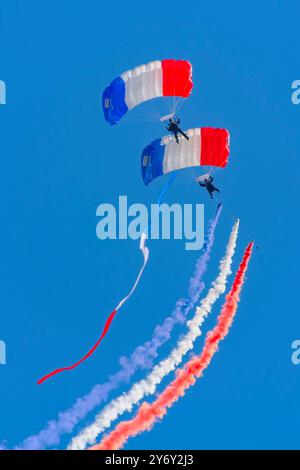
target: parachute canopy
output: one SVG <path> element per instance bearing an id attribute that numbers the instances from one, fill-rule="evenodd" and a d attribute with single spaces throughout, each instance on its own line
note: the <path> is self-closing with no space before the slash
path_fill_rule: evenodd
<path id="1" fill-rule="evenodd" d="M 225 167 L 227 164 L 229 153 L 229 132 L 225 129 L 220 129 L 208 127 L 189 129 L 186 133 L 190 140 L 186 140 L 183 136 L 180 136 L 178 145 L 173 136 L 168 136 L 155 140 L 143 150 L 141 157 L 141 164 L 143 180 L 146 185 L 159 176 L 166 174 L 172 171 L 189 167 L 200 166 Z"/>
<path id="2" fill-rule="evenodd" d="M 189 61 L 182 60 L 167 59 L 160 61 L 154 61 L 145 65 L 141 65 L 124 73 L 119 77 L 115 78 L 111 83 L 104 91 L 102 97 L 103 112 L 106 121 L 113 125 L 117 123 L 127 112 L 144 101 L 159 97 L 166 97 L 170 96 L 186 98 L 190 95 L 193 86 L 192 77 L 192 67 Z"/>

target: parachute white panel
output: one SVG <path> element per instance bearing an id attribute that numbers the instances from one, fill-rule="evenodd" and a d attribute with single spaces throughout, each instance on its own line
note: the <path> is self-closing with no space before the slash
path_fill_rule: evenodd
<path id="1" fill-rule="evenodd" d="M 129 110 L 147 100 L 163 96 L 162 81 L 162 74 L 161 61 L 153 61 L 146 65 L 139 66 L 122 74 L 121 77 L 124 81 L 126 86 L 125 89 L 125 100 Z"/>
<path id="2" fill-rule="evenodd" d="M 180 144 L 181 145 L 177 144 L 175 138 L 170 136 L 163 138 L 162 143 L 164 145 L 166 145 L 163 166 L 163 173 L 165 174 L 172 171 L 186 167 L 194 166 L 198 166 L 200 163 L 201 141 L 200 136 L 200 128 L 187 130 L 187 134 L 190 140 L 186 140 L 183 136 L 179 136 Z"/>

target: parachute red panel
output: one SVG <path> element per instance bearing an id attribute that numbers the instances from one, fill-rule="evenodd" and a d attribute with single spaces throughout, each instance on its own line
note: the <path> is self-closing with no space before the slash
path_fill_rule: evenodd
<path id="1" fill-rule="evenodd" d="M 166 59 L 162 61 L 162 68 L 163 78 L 162 82 L 163 86 L 163 96 L 176 96 L 186 98 L 190 95 L 193 87 L 192 76 L 192 66 L 190 62 L 183 60 Z"/>
<path id="2" fill-rule="evenodd" d="M 229 155 L 229 132 L 225 129 L 218 129 L 209 127 L 201 128 L 201 165 L 213 166 L 220 167 L 226 167 Z"/>

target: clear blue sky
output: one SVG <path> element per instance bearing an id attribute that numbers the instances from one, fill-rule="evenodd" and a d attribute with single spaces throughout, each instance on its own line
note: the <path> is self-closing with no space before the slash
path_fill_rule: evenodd
<path id="1" fill-rule="evenodd" d="M 116 370 L 118 358 L 149 338 L 155 325 L 170 312 L 177 298 L 185 293 L 197 254 L 185 251 L 182 241 L 150 241 L 151 259 L 139 289 L 117 318 L 107 340 L 90 361 L 73 372 L 58 377 L 40 387 L 35 384 L 37 378 L 56 367 L 66 365 L 80 357 L 95 341 L 107 315 L 127 291 L 142 260 L 135 241 L 100 241 L 95 237 L 96 207 L 102 202 L 116 202 L 118 195 L 127 194 L 130 202 L 151 202 L 156 200 L 163 183 L 162 178 L 145 189 L 140 176 L 139 157 L 141 149 L 154 138 L 162 135 L 160 123 L 125 121 L 112 129 L 103 121 L 100 103 L 102 89 L 122 71 L 151 60 L 171 57 L 190 59 L 194 69 L 194 92 L 180 113 L 185 127 L 210 126 L 227 127 L 231 133 L 231 159 L 228 168 L 216 176 L 224 204 L 224 212 L 218 230 L 215 248 L 206 281 L 213 279 L 235 215 L 241 218 L 241 230 L 235 267 L 247 242 L 254 237 L 260 248 L 254 253 L 235 325 L 205 375 L 153 430 L 129 441 L 127 449 L 168 448 L 172 449 L 257 448 L 299 448 L 299 399 L 300 367 L 293 366 L 290 359 L 292 341 L 300 337 L 298 297 L 299 293 L 299 134 L 300 108 L 291 104 L 291 82 L 299 78 L 299 2 L 278 0 L 242 2 L 233 1 L 111 2 L 91 0 L 11 1 L 0 0 L 0 78 L 7 83 L 7 105 L 0 106 L 1 196 L 1 253 L 0 338 L 7 343 L 7 366 L 0 366 L 0 440 L 6 439 L 10 447 L 42 428 L 46 422 Z M 216 207 L 193 182 L 193 174 L 188 172 L 175 179 L 166 201 L 205 202 L 206 222 Z M 206 327 L 213 325 L 219 309 L 219 303 Z M 178 328 L 164 353 L 173 345 L 179 333 Z"/>

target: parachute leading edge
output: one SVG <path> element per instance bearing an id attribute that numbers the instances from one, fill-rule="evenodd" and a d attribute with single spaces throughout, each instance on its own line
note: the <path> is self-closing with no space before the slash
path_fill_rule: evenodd
<path id="1" fill-rule="evenodd" d="M 192 67 L 189 61 L 182 60 L 166 59 L 161 61 L 155 61 L 137 67 L 124 73 L 112 81 L 110 85 L 104 90 L 102 98 L 103 111 L 105 120 L 112 125 L 116 124 L 128 111 L 143 102 L 154 98 L 172 96 L 187 98 L 190 94 L 193 86 L 192 77 Z"/>
<path id="2" fill-rule="evenodd" d="M 179 136 L 179 144 L 177 144 L 174 137 L 168 136 L 155 140 L 143 150 L 141 157 L 141 164 L 143 180 L 146 185 L 158 177 L 172 171 L 188 167 L 201 166 L 225 167 L 227 165 L 229 153 L 229 132 L 225 129 L 220 129 L 208 127 L 190 129 L 185 133 L 189 136 L 189 141 Z"/>

